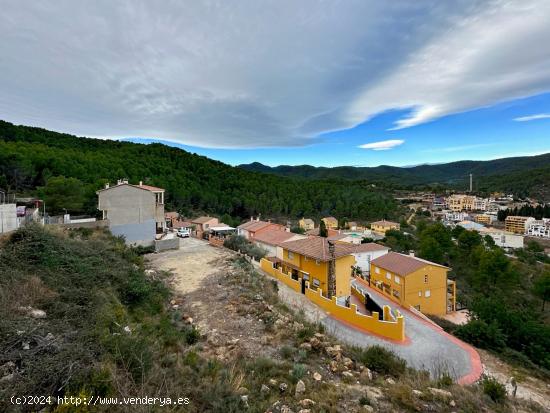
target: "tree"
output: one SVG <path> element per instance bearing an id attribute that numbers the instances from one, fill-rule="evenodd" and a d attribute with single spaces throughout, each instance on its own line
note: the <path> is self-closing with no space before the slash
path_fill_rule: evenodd
<path id="1" fill-rule="evenodd" d="M 75 178 L 66 178 L 63 176 L 57 176 L 49 179 L 44 187 L 41 188 L 40 193 L 46 204 L 46 209 L 52 214 L 62 214 L 65 210 L 70 213 L 78 213 L 83 211 L 83 207 L 86 200 L 84 187 L 81 181 Z"/>
<path id="2" fill-rule="evenodd" d="M 324 237 L 328 237 L 328 231 L 325 223 L 322 219 L 320 222 L 319 232 L 319 236 Z"/>
<path id="3" fill-rule="evenodd" d="M 424 236 L 420 242 L 418 254 L 421 258 L 434 262 L 442 264 L 444 256 L 444 252 L 441 246 L 437 240 L 431 236 Z"/>
<path id="4" fill-rule="evenodd" d="M 535 281 L 533 287 L 533 291 L 535 295 L 539 297 L 542 301 L 542 312 L 545 308 L 545 303 L 550 300 L 550 271 L 546 271 L 539 277 Z"/>

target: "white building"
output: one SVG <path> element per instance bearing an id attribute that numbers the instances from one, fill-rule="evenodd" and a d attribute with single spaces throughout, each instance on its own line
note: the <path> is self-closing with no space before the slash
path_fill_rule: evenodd
<path id="1" fill-rule="evenodd" d="M 452 212 L 446 212 L 444 216 L 444 220 L 447 221 L 457 222 L 462 221 L 469 220 L 470 218 L 469 214 L 464 212 L 456 212 L 450 211 Z"/>
<path id="2" fill-rule="evenodd" d="M 389 252 L 389 248 L 385 246 L 379 244 L 373 243 L 363 243 L 365 244 L 354 245 L 350 245 L 350 249 L 351 253 L 355 258 L 356 262 L 356 266 L 360 268 L 363 274 L 365 275 L 370 273 L 370 265 L 371 261 Z"/>
<path id="3" fill-rule="evenodd" d="M 536 237 L 546 238 L 550 238 L 550 218 L 544 218 L 541 220 L 536 220 L 529 223 L 526 231 L 526 235 Z"/>
<path id="4" fill-rule="evenodd" d="M 515 249 L 524 247 L 524 236 L 522 235 L 495 229 L 496 228 L 486 228 L 478 232 L 482 235 L 488 235 L 492 237 L 496 245 L 502 248 L 507 249 Z"/>

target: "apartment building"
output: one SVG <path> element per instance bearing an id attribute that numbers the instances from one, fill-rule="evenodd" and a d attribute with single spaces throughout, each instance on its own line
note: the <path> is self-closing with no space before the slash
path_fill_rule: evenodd
<path id="1" fill-rule="evenodd" d="M 494 216 L 487 214 L 479 214 L 474 217 L 475 222 L 486 225 L 490 225 L 493 221 L 494 220 Z"/>
<path id="2" fill-rule="evenodd" d="M 550 218 L 544 218 L 541 220 L 536 220 L 529 223 L 527 229 L 526 235 L 537 237 L 550 239 Z"/>
<path id="3" fill-rule="evenodd" d="M 518 216 L 507 216 L 505 219 L 505 231 L 514 233 L 519 234 L 525 234 L 527 231 L 530 224 L 536 220 L 532 217 Z"/>

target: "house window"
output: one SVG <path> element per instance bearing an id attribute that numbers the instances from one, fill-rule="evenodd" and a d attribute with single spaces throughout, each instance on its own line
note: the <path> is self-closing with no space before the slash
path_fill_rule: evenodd
<path id="1" fill-rule="evenodd" d="M 426 290 L 425 293 L 425 297 L 427 298 L 431 296 L 431 292 L 430 290 Z"/>
<path id="2" fill-rule="evenodd" d="M 287 255 L 290 260 L 293 260 L 294 258 L 294 254 L 292 252 L 288 251 L 287 254 Z"/>
<path id="3" fill-rule="evenodd" d="M 320 260 L 316 260 L 315 263 L 316 261 L 316 265 L 320 265 Z"/>
<path id="4" fill-rule="evenodd" d="M 420 291 L 418 291 L 418 296 L 421 297 L 422 296 L 422 292 Z"/>
<path id="5" fill-rule="evenodd" d="M 313 287 L 318 288 L 320 286 L 320 282 L 319 279 L 313 278 L 313 283 L 312 281 Z"/>
<path id="6" fill-rule="evenodd" d="M 428 283 L 428 275 L 425 275 L 424 278 L 424 283 Z"/>
<path id="7" fill-rule="evenodd" d="M 400 284 L 400 278 L 396 275 L 394 278 L 394 279 L 396 283 L 396 284 Z"/>
<path id="8" fill-rule="evenodd" d="M 377 267 L 375 267 L 375 271 L 378 275 L 380 273 L 380 269 Z"/>
<path id="9" fill-rule="evenodd" d="M 391 273 L 387 272 L 386 274 L 386 278 L 391 280 Z"/>

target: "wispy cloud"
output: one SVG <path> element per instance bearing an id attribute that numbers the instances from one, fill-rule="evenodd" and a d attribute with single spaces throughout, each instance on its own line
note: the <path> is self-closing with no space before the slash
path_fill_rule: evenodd
<path id="1" fill-rule="evenodd" d="M 382 141 L 364 144 L 358 146 L 358 148 L 376 150 L 374 151 L 388 150 L 400 145 L 404 143 L 406 141 L 402 140 L 384 140 L 386 141 Z"/>
<path id="2" fill-rule="evenodd" d="M 391 109 L 409 109 L 409 115 L 396 121 L 395 128 L 405 128 L 434 120 L 440 117 L 550 90 L 550 73 L 547 69 L 550 53 L 550 1 L 542 0 L 390 1 L 324 1 L 321 6 L 317 0 L 215 1 L 201 2 L 190 0 L 156 2 L 136 0 L 81 2 L 66 0 L 23 1 L 0 1 L 0 56 L 10 56 L 0 62 L 0 114 L 5 120 L 83 135 L 156 138 L 204 147 L 243 148 L 305 145 L 315 143 L 323 133 L 351 128 Z M 506 36 L 494 28 L 505 28 Z"/>
<path id="3" fill-rule="evenodd" d="M 521 117 L 514 118 L 513 120 L 519 122 L 525 122 L 529 121 L 542 119 L 546 119 L 550 118 L 550 113 L 543 113 L 539 114 L 535 114 Z"/>

